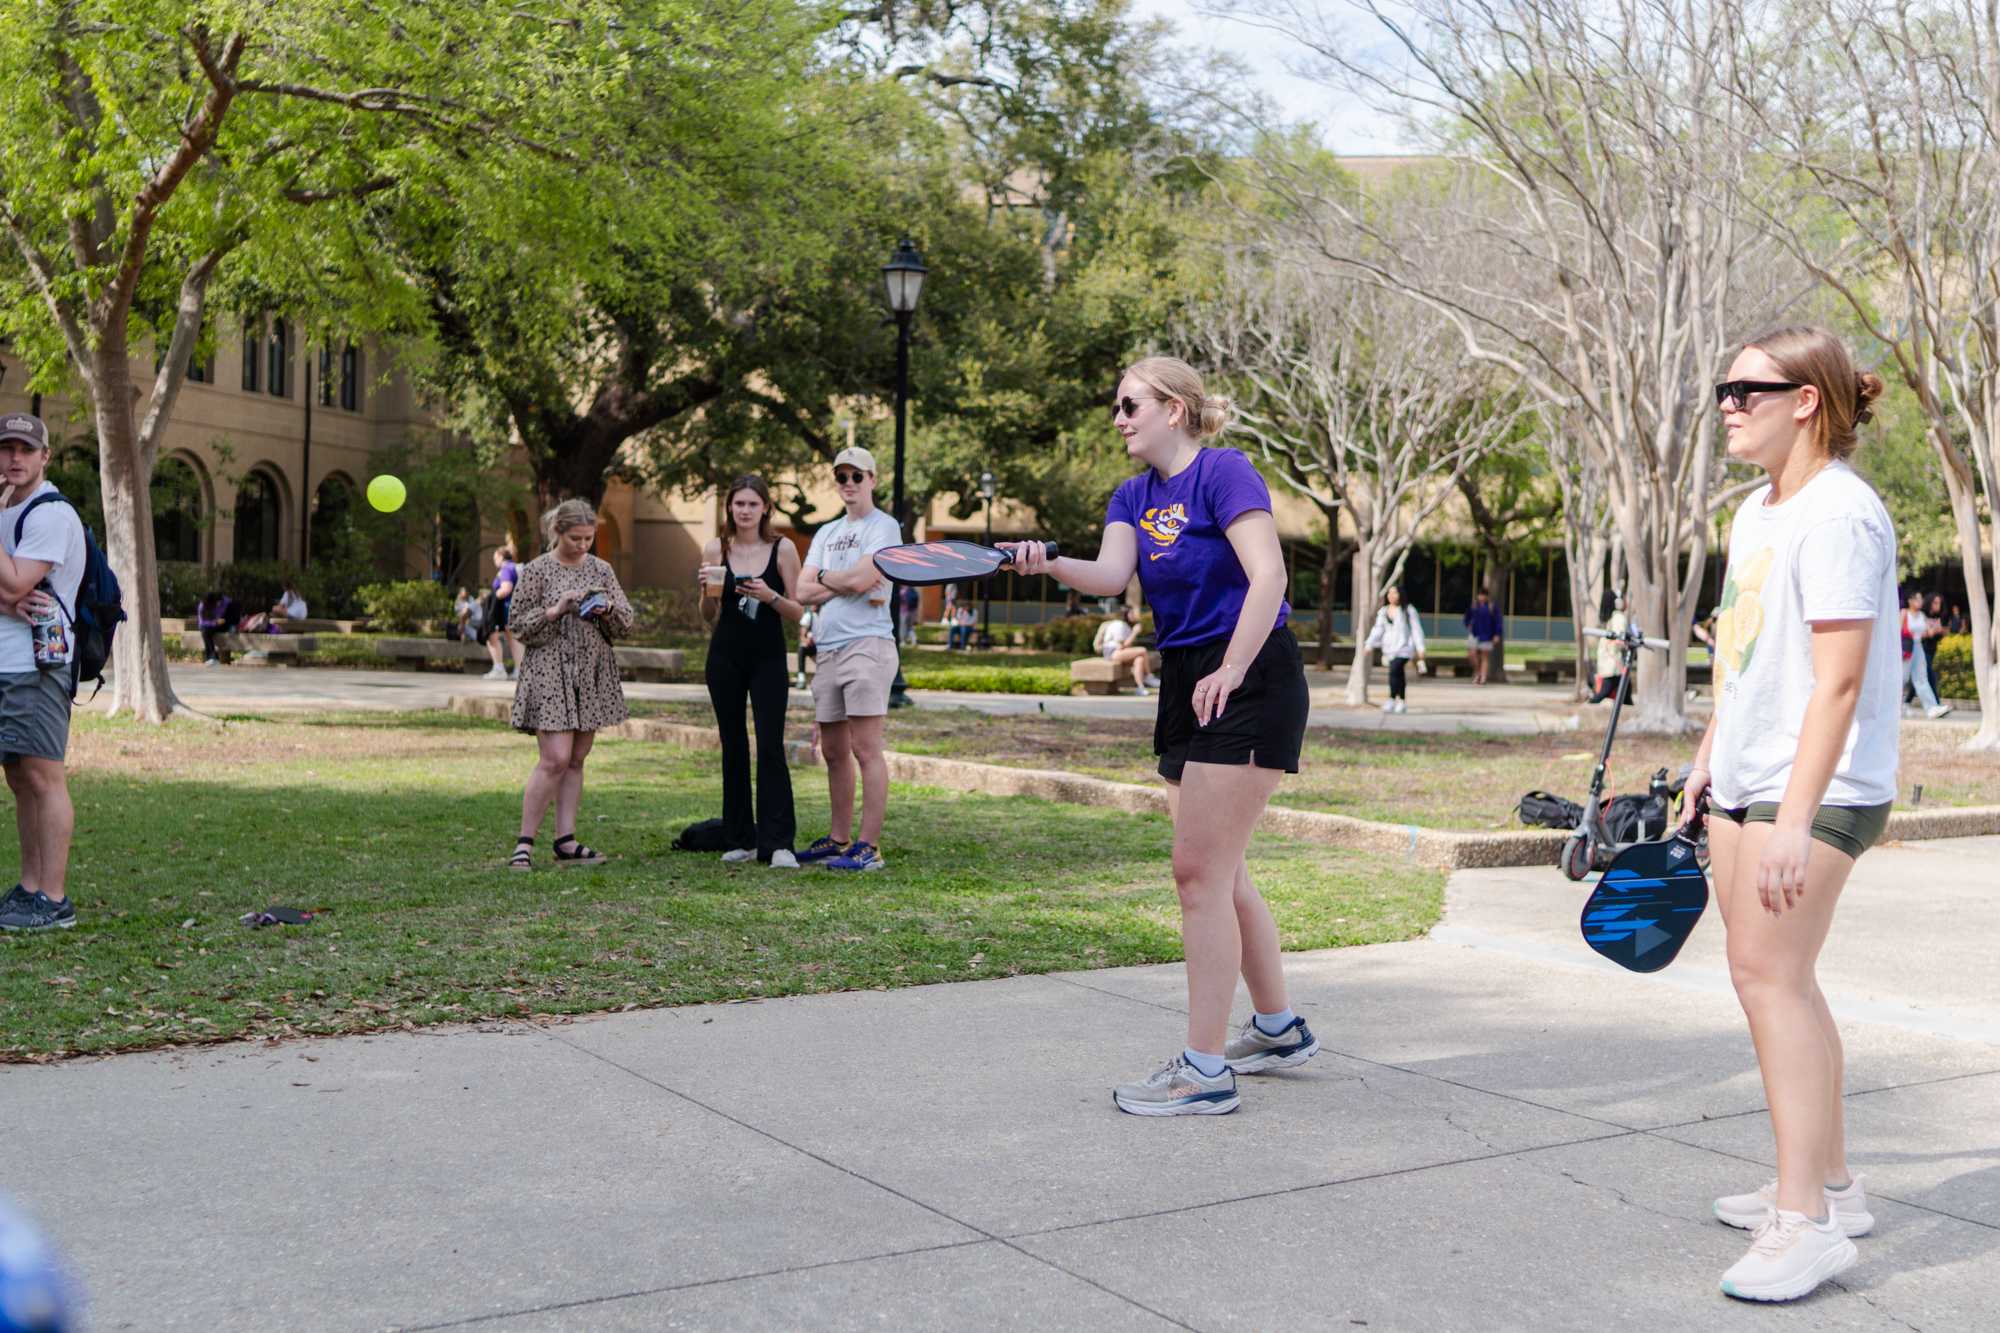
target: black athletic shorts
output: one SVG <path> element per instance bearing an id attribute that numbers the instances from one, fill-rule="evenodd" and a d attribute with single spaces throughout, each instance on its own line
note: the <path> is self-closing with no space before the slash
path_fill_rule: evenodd
<path id="1" fill-rule="evenodd" d="M 1275 628 L 1249 667 L 1242 684 L 1228 696 L 1223 712 L 1205 727 L 1197 725 L 1192 699 L 1195 684 L 1221 667 L 1229 644 L 1226 638 L 1162 651 L 1161 685 L 1154 740 L 1160 776 L 1178 783 L 1186 763 L 1249 764 L 1296 774 L 1309 710 L 1309 699 L 1300 647 L 1289 627 Z"/>

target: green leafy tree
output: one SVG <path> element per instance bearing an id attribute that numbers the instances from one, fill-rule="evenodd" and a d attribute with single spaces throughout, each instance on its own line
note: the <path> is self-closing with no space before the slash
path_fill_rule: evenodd
<path id="1" fill-rule="evenodd" d="M 348 262 L 370 250 L 370 204 L 398 194 L 465 201 L 505 191 L 510 165 L 587 161 L 609 150 L 609 132 L 587 114 L 623 81 L 643 76 L 648 55 L 703 36 L 691 3 L 531 0 L 439 6 L 408 0 L 303 0 L 277 7 L 244 0 L 76 0 L 15 8 L 0 34 L 0 221 L 18 263 L 0 297 L 0 326 L 32 360 L 36 388 L 80 390 L 96 430 L 108 552 L 126 591 L 131 622 L 118 639 L 113 705 L 158 722 L 176 706 L 165 669 L 149 481 L 218 280 L 282 293 L 289 303 L 314 298 L 367 325 L 408 318 L 409 302 L 397 275 Z M 134 380 L 148 344 L 165 349 L 151 378 Z"/>

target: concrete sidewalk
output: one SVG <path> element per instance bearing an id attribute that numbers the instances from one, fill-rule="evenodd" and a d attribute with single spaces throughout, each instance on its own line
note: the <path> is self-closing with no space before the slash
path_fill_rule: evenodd
<path id="1" fill-rule="evenodd" d="M 1107 1089 L 1179 1048 L 1183 978 L 1177 965 L 627 1014 L 586 1020 L 0 1068 L 0 1098 L 13 1124 L 54 1131 L 0 1181 L 47 1224 L 84 1271 L 98 1329 L 1228 1328 L 1515 1329 L 1956 1329 L 1991 1327 L 2000 1286 L 2000 1014 L 1991 967 L 1994 839 L 1878 849 L 1862 861 L 1827 959 L 1826 985 L 1848 1033 L 1849 1130 L 1879 1218 L 1856 1269 L 1805 1303 L 1782 1311 L 1727 1301 L 1715 1282 L 1748 1242 L 1709 1217 L 1712 1195 L 1755 1187 L 1771 1175 L 1769 1129 L 1750 1045 L 1732 996 L 1714 978 L 1720 929 L 1709 920 L 1673 971 L 1649 979 L 1598 966 L 1573 935 L 1581 891 L 1550 872 L 1466 871 L 1453 879 L 1448 920 L 1433 940 L 1294 957 L 1294 995 L 1328 1049 L 1302 1071 L 1247 1079 L 1242 1111 L 1227 1118 L 1151 1121 L 1116 1114 Z"/>

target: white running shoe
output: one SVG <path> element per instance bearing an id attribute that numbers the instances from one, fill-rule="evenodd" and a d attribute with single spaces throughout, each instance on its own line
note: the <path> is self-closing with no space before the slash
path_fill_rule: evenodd
<path id="1" fill-rule="evenodd" d="M 754 848 L 736 848 L 723 852 L 720 858 L 723 864 L 740 864 L 756 859 L 756 852 Z"/>
<path id="2" fill-rule="evenodd" d="M 1387 714 L 1396 712 L 1396 701 L 1392 699 L 1384 702 L 1381 706 L 1381 711 Z"/>
<path id="3" fill-rule="evenodd" d="M 491 680 L 498 679 L 508 679 L 507 669 L 501 665 L 497 665 L 490 668 L 483 678 Z"/>
<path id="4" fill-rule="evenodd" d="M 769 867 L 775 869 L 799 869 L 799 864 L 794 853 L 790 849 L 780 848 L 773 851 L 769 863 Z"/>
<path id="5" fill-rule="evenodd" d="M 1927 718 L 1934 720 L 1944 717 L 1954 711 L 1953 705 L 1941 703 L 1939 705 L 1926 711 Z"/>
<path id="6" fill-rule="evenodd" d="M 1146 686 L 1141 685 L 1136 687 L 1135 692 L 1137 697 L 1143 698 L 1148 697 L 1149 691 Z"/>
<path id="7" fill-rule="evenodd" d="M 1395 711 L 1399 714 L 1406 714 L 1408 711 L 1407 701 L 1399 699 L 1395 701 L 1396 706 Z"/>
<path id="8" fill-rule="evenodd" d="M 1774 1179 L 1753 1193 L 1720 1197 L 1713 1202 L 1714 1215 L 1724 1224 L 1741 1229 L 1754 1230 L 1774 1213 L 1778 1182 Z M 1824 1194 L 1830 1213 L 1836 1217 L 1843 1234 L 1850 1238 L 1866 1235 L 1872 1230 L 1875 1220 L 1869 1210 L 1862 1176 L 1856 1174 L 1847 1187 L 1838 1191 L 1827 1189 Z"/>
<path id="9" fill-rule="evenodd" d="M 1795 1300 L 1808 1294 L 1820 1284 L 1851 1267 L 1858 1259 L 1858 1250 L 1831 1215 L 1826 1222 L 1816 1222 L 1797 1212 L 1779 1209 L 1758 1226 L 1750 1251 L 1724 1274 L 1719 1287 L 1724 1294 L 1743 1300 L 1772 1302 Z"/>

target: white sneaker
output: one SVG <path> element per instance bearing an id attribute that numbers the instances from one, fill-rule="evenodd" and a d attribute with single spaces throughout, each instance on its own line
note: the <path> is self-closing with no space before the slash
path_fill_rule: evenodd
<path id="1" fill-rule="evenodd" d="M 1146 686 L 1141 685 L 1136 687 L 1135 692 L 1137 697 L 1144 698 L 1149 696 L 1149 691 Z"/>
<path id="2" fill-rule="evenodd" d="M 720 855 L 723 864 L 739 864 L 756 859 L 756 852 L 754 848 L 739 848 L 726 851 Z"/>
<path id="3" fill-rule="evenodd" d="M 1816 1222 L 1797 1212 L 1779 1209 L 1758 1227 L 1750 1251 L 1724 1274 L 1720 1284 L 1722 1293 L 1739 1299 L 1757 1301 L 1787 1301 L 1803 1297 L 1823 1282 L 1853 1266 L 1859 1254 L 1831 1214 L 1826 1222 Z"/>
<path id="4" fill-rule="evenodd" d="M 1954 711 L 1953 705 L 1940 703 L 1937 707 L 1926 710 L 1926 716 L 1930 719 L 1935 720 L 1943 717 Z"/>
<path id="5" fill-rule="evenodd" d="M 1396 712 L 1396 701 L 1392 699 L 1384 702 L 1381 706 L 1381 711 L 1387 714 Z"/>
<path id="6" fill-rule="evenodd" d="M 1778 1182 L 1774 1179 L 1753 1193 L 1720 1197 L 1713 1203 L 1714 1215 L 1725 1224 L 1740 1229 L 1754 1230 L 1774 1213 Z M 1823 1193 L 1829 1210 L 1839 1223 L 1843 1234 L 1851 1238 L 1863 1236 L 1871 1232 L 1875 1220 L 1869 1210 L 1862 1176 L 1856 1175 L 1847 1187 L 1839 1191 L 1828 1189 Z"/>
<path id="7" fill-rule="evenodd" d="M 507 669 L 503 666 L 495 665 L 482 678 L 491 680 L 498 679 L 508 679 Z"/>
<path id="8" fill-rule="evenodd" d="M 792 850 L 781 848 L 773 851 L 769 864 L 770 868 L 777 869 L 799 869 L 799 864 Z"/>
<path id="9" fill-rule="evenodd" d="M 1395 700 L 1395 712 L 1399 714 L 1406 714 L 1408 711 L 1407 700 Z"/>

